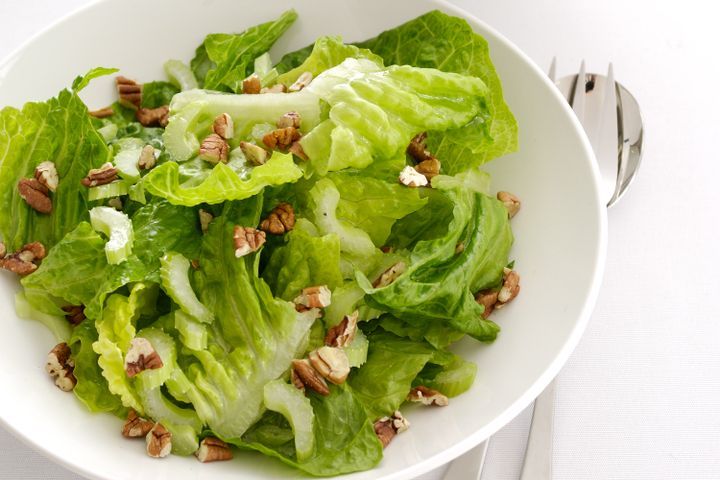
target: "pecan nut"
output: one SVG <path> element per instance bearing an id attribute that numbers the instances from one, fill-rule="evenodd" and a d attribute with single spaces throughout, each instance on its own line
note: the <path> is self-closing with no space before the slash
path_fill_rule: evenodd
<path id="1" fill-rule="evenodd" d="M 257 74 L 253 74 L 243 80 L 242 85 L 242 92 L 245 94 L 259 94 L 261 91 L 261 82 L 259 77 Z"/>
<path id="2" fill-rule="evenodd" d="M 439 160 L 433 157 L 422 161 L 415 166 L 415 170 L 419 173 L 425 176 L 428 181 L 429 181 L 440 173 L 441 164 Z"/>
<path id="3" fill-rule="evenodd" d="M 84 305 L 67 305 L 60 308 L 65 312 L 65 317 L 71 325 L 75 326 L 79 324 L 86 319 L 84 312 Z"/>
<path id="4" fill-rule="evenodd" d="M 291 368 L 290 373 L 290 380 L 292 385 L 294 386 L 298 389 L 304 392 L 305 390 L 305 385 L 295 369 L 296 368 Z"/>
<path id="5" fill-rule="evenodd" d="M 17 187 L 21 198 L 32 208 L 39 213 L 48 214 L 52 212 L 53 205 L 48 192 L 49 192 L 48 188 L 35 178 L 24 178 L 19 181 Z"/>
<path id="6" fill-rule="evenodd" d="M 145 127 L 166 127 L 169 119 L 169 105 L 164 105 L 156 108 L 138 108 L 135 114 L 137 120 Z"/>
<path id="7" fill-rule="evenodd" d="M 287 89 L 284 84 L 276 84 L 270 87 L 263 87 L 260 91 L 261 94 L 270 93 L 284 93 L 288 90 Z"/>
<path id="8" fill-rule="evenodd" d="M 7 250 L 5 244 L 2 242 L 0 242 L 0 259 L 4 259 L 7 253 Z"/>
<path id="9" fill-rule="evenodd" d="M 222 113 L 216 117 L 213 123 L 213 132 L 221 137 L 226 140 L 232 138 L 234 135 L 234 124 L 232 118 L 228 113 Z"/>
<path id="10" fill-rule="evenodd" d="M 346 347 L 350 345 L 355 338 L 357 330 L 357 324 L 359 313 L 356 309 L 354 312 L 349 315 L 345 315 L 341 322 L 328 330 L 324 340 L 326 345 L 333 347 Z"/>
<path id="11" fill-rule="evenodd" d="M 207 233 L 209 228 L 209 224 L 211 223 L 214 218 L 212 214 L 203 209 L 199 209 L 198 213 L 200 225 L 202 233 Z"/>
<path id="12" fill-rule="evenodd" d="M 23 246 L 20 250 L 9 255 L 4 255 L 0 260 L 0 267 L 22 276 L 32 273 L 38 268 L 38 262 L 44 258 L 46 253 L 44 246 L 38 242 L 33 242 Z M 3 243 L 3 250 L 5 249 Z"/>
<path id="13" fill-rule="evenodd" d="M 250 227 L 235 226 L 233 238 L 234 238 L 235 256 L 238 258 L 242 257 L 258 250 L 266 242 L 266 235 L 263 231 Z"/>
<path id="14" fill-rule="evenodd" d="M 407 154 L 411 156 L 415 161 L 419 163 L 429 159 L 434 158 L 432 154 L 427 150 L 426 146 L 427 132 L 422 132 L 414 137 L 411 141 L 407 148 Z"/>
<path id="15" fill-rule="evenodd" d="M 412 389 L 408 395 L 407 399 L 411 402 L 421 403 L 428 406 L 432 405 L 437 406 L 446 406 L 450 403 L 448 397 L 436 390 L 421 385 Z"/>
<path id="16" fill-rule="evenodd" d="M 296 141 L 292 143 L 288 149 L 288 151 L 299 158 L 304 161 L 308 161 L 308 157 L 305 153 L 301 143 L 298 141 Z"/>
<path id="17" fill-rule="evenodd" d="M 260 224 L 260 229 L 269 233 L 276 235 L 281 235 L 293 229 L 295 222 L 294 208 L 288 203 L 284 202 L 277 205 L 271 212 Z"/>
<path id="18" fill-rule="evenodd" d="M 219 134 L 214 133 L 209 135 L 202 141 L 199 152 L 200 158 L 214 164 L 221 163 L 227 163 L 228 159 L 229 148 L 228 144 Z"/>
<path id="19" fill-rule="evenodd" d="M 152 169 L 156 164 L 155 148 L 150 145 L 145 145 L 142 149 L 138 159 L 138 168 L 147 170 Z"/>
<path id="20" fill-rule="evenodd" d="M 81 183 L 88 188 L 110 183 L 118 179 L 118 169 L 113 166 L 109 161 L 98 168 L 89 170 L 87 176 L 81 180 Z"/>
<path id="21" fill-rule="evenodd" d="M 297 92 L 301 90 L 310 84 L 313 79 L 313 76 L 311 72 L 303 72 L 293 84 L 288 87 L 288 92 Z"/>
<path id="22" fill-rule="evenodd" d="M 136 412 L 132 409 L 129 409 L 128 415 L 121 432 L 124 437 L 129 438 L 139 438 L 146 437 L 148 433 L 154 428 L 154 422 L 138 416 Z"/>
<path id="23" fill-rule="evenodd" d="M 203 463 L 231 460 L 233 456 L 232 452 L 228 444 L 214 437 L 206 437 L 201 441 L 199 449 L 195 453 L 196 458 Z"/>
<path id="24" fill-rule="evenodd" d="M 266 150 L 259 146 L 249 142 L 242 141 L 238 144 L 247 161 L 251 164 L 256 166 L 263 165 L 267 161 L 268 157 L 268 153 Z"/>
<path id="25" fill-rule="evenodd" d="M 66 392 L 72 391 L 77 382 L 73 374 L 74 368 L 74 362 L 71 356 L 71 351 L 67 343 L 63 342 L 55 346 L 48 354 L 45 368 L 48 374 L 55 378 L 55 383 L 57 387 Z"/>
<path id="26" fill-rule="evenodd" d="M 55 192 L 57 189 L 59 182 L 59 176 L 55 164 L 51 161 L 43 161 L 36 167 L 34 175 L 35 179 L 49 190 Z"/>
<path id="27" fill-rule="evenodd" d="M 320 375 L 331 382 L 338 385 L 345 382 L 350 371 L 348 358 L 344 350 L 334 347 L 324 346 L 309 353 L 308 358 L 311 364 Z"/>
<path id="28" fill-rule="evenodd" d="M 301 138 L 301 133 L 294 127 L 286 127 L 284 128 L 280 128 L 272 131 L 263 136 L 263 143 L 271 150 L 277 149 L 282 150 L 286 150 L 295 142 Z"/>
<path id="29" fill-rule="evenodd" d="M 316 286 L 308 287 L 302 290 L 299 296 L 294 299 L 294 303 L 298 306 L 302 306 L 306 309 L 317 308 L 325 308 L 331 304 L 331 291 L 325 284 L 320 286 Z"/>
<path id="30" fill-rule="evenodd" d="M 484 310 L 482 316 L 486 320 L 493 311 L 498 300 L 498 290 L 489 289 L 478 292 L 475 297 L 476 302 L 484 307 Z"/>
<path id="31" fill-rule="evenodd" d="M 146 435 L 146 450 L 148 455 L 153 458 L 163 458 L 170 454 L 172 447 L 172 435 L 161 423 L 156 423 Z"/>
<path id="32" fill-rule="evenodd" d="M 92 116 L 100 119 L 109 117 L 113 115 L 114 115 L 114 111 L 112 107 L 111 106 L 103 108 L 96 110 L 87 112 Z"/>
<path id="33" fill-rule="evenodd" d="M 400 173 L 398 177 L 399 182 L 404 185 L 413 188 L 420 187 L 428 185 L 428 180 L 425 175 L 424 175 L 411 166 L 406 166 Z"/>
<path id="34" fill-rule="evenodd" d="M 141 337 L 137 337 L 131 340 L 130 347 L 125 357 L 124 366 L 126 373 L 128 377 L 133 377 L 143 371 L 151 369 L 158 369 L 163 367 L 163 362 L 159 355 L 155 350 L 151 343 L 146 339 Z"/>
<path id="35" fill-rule="evenodd" d="M 389 285 L 393 282 L 401 275 L 405 272 L 407 268 L 404 262 L 401 261 L 396 263 L 382 273 L 372 284 L 373 288 L 381 288 L 385 287 Z"/>
<path id="36" fill-rule="evenodd" d="M 118 76 L 116 79 L 116 86 L 120 104 L 129 108 L 136 109 L 140 107 L 142 96 L 142 85 L 129 78 L 122 76 Z"/>
<path id="37" fill-rule="evenodd" d="M 280 118 L 276 124 L 277 128 L 280 129 L 289 127 L 293 127 L 299 130 L 301 122 L 301 118 L 299 113 L 295 111 L 291 111 L 286 113 Z"/>
<path id="38" fill-rule="evenodd" d="M 314 369 L 309 360 L 305 359 L 296 359 L 292 361 L 292 368 L 296 376 L 306 387 L 310 388 L 319 394 L 325 396 L 329 395 L 329 388 L 323 377 Z"/>
<path id="39" fill-rule="evenodd" d="M 516 297 L 520 290 L 520 283 L 519 285 L 520 278 L 519 274 L 515 271 L 508 268 L 504 268 L 503 273 L 503 284 L 498 294 L 498 303 L 495 308 L 501 308 Z"/>
<path id="40" fill-rule="evenodd" d="M 409 428 L 410 424 L 408 420 L 404 418 L 400 411 L 395 411 L 391 417 L 383 417 L 374 423 L 374 429 L 377 436 L 384 448 L 387 447 L 392 440 L 396 435 L 405 431 Z"/>
<path id="41" fill-rule="evenodd" d="M 503 203 L 508 212 L 509 218 L 513 218 L 518 212 L 521 206 L 520 199 L 515 195 L 509 192 L 505 191 L 501 191 L 497 193 L 497 199 Z"/>

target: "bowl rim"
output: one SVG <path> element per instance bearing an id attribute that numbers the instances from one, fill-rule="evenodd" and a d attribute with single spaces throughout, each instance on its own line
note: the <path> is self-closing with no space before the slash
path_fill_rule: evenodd
<path id="1" fill-rule="evenodd" d="M 584 129 L 564 97 L 545 73 L 529 56 L 500 32 L 468 11 L 446 0 L 428 0 L 442 10 L 478 26 L 492 35 L 495 41 L 515 54 L 534 71 L 561 106 L 579 138 L 592 174 L 598 234 L 598 246 L 590 286 L 578 318 L 567 339 L 543 373 L 523 393 L 492 421 L 474 433 L 452 446 L 401 470 L 385 476 L 379 480 L 409 480 L 435 469 L 452 461 L 489 438 L 520 414 L 556 377 L 577 346 L 586 328 L 598 297 L 605 269 L 608 239 L 607 224 L 607 209 L 600 193 L 601 178 L 595 155 Z M 88 3 L 64 14 L 30 36 L 0 61 L 0 88 L 5 72 L 9 70 L 16 59 L 37 40 L 73 17 L 112 0 L 90 0 Z M 85 477 L 98 480 L 113 480 L 66 459 L 35 442 L 0 415 L 0 426 L 24 444 L 57 464 Z"/>

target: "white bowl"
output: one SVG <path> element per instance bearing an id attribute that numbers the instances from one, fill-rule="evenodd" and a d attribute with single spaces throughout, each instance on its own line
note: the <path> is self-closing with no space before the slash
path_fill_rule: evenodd
<path id="1" fill-rule="evenodd" d="M 395 439 L 376 470 L 349 475 L 349 479 L 408 479 L 443 464 L 490 436 L 525 408 L 555 376 L 579 340 L 594 304 L 603 271 L 606 242 L 606 211 L 599 195 L 597 170 L 589 143 L 567 104 L 544 75 L 522 52 L 485 24 L 458 9 L 438 0 L 267 1 L 197 0 L 105 0 L 74 13 L 30 41 L 0 66 L 0 105 L 20 106 L 27 100 L 46 100 L 71 83 L 74 77 L 96 66 L 112 66 L 142 81 L 164 78 L 161 64 L 170 57 L 189 60 L 206 33 L 233 32 L 275 17 L 292 3 L 301 17 L 272 50 L 276 61 L 285 52 L 307 45 L 322 34 L 341 34 L 348 41 L 362 40 L 435 8 L 464 17 L 487 40 L 508 101 L 519 123 L 520 151 L 487 165 L 495 188 L 512 191 L 524 201 L 521 212 L 512 220 L 516 239 L 512 254 L 522 278 L 522 293 L 514 303 L 492 316 L 503 328 L 496 342 L 488 346 L 471 341 L 460 342 L 458 352 L 479 364 L 478 378 L 470 391 L 452 400 L 449 408 L 408 409 L 412 428 Z M 43 370 L 45 356 L 55 342 L 42 325 L 16 318 L 12 304 L 17 282 L 13 275 L 3 274 L 0 280 L 0 298 L 3 306 L 3 346 L 0 350 L 0 419 L 6 428 L 59 463 L 88 477 L 103 479 L 250 479 L 299 477 L 299 473 L 256 453 L 239 453 L 233 462 L 204 465 L 191 458 L 172 457 L 159 461 L 147 457 L 142 446 L 119 435 L 121 421 L 109 415 L 90 415 L 72 395 L 60 393 Z M 83 95 L 93 109 L 103 106 L 113 99 L 111 79 L 100 79 Z"/>

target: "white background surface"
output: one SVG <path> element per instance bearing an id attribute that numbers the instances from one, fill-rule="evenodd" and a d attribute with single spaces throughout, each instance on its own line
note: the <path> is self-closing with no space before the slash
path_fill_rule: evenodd
<path id="1" fill-rule="evenodd" d="M 581 58 L 587 59 L 589 70 L 604 73 L 608 61 L 614 62 L 616 78 L 636 95 L 645 116 L 646 138 L 642 171 L 625 198 L 609 212 L 609 248 L 606 275 L 594 315 L 582 341 L 559 377 L 555 422 L 554 467 L 555 479 L 720 479 L 720 276 L 717 271 L 720 266 L 720 157 L 714 147 L 720 134 L 720 96 L 716 93 L 720 72 L 718 13 L 711 2 L 545 0 L 524 3 L 520 1 L 453 0 L 505 35 L 545 69 L 554 55 L 558 55 L 560 76 L 576 70 Z M 0 59 L 32 35 L 89 0 L 0 0 Z M 78 479 L 76 475 L 56 466 L 0 429 L 0 479 Z M 527 410 L 492 439 L 483 480 L 518 479 L 530 416 Z M 439 470 L 422 478 L 439 479 Z"/>

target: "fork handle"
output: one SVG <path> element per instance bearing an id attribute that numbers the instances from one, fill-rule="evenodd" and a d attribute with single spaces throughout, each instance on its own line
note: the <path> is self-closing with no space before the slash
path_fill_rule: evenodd
<path id="1" fill-rule="evenodd" d="M 535 402 L 525 455 L 520 480 L 552 480 L 553 429 L 553 416 L 555 396 L 555 380 L 553 380 L 540 395 Z"/>

